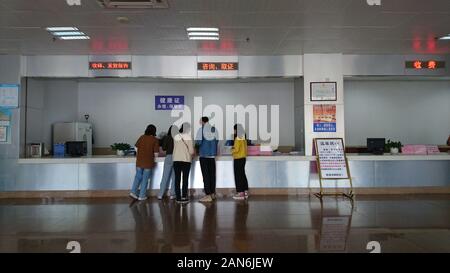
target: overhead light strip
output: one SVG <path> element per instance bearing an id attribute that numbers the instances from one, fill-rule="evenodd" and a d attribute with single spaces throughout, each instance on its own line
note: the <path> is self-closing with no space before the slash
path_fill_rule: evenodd
<path id="1" fill-rule="evenodd" d="M 85 40 L 90 39 L 90 37 L 85 35 L 86 36 L 62 36 L 58 37 L 59 39 L 64 40 Z"/>
<path id="2" fill-rule="evenodd" d="M 79 31 L 60 31 L 58 32 L 50 32 L 55 36 L 84 36 L 87 35 L 83 32 Z"/>
<path id="3" fill-rule="evenodd" d="M 203 31 L 218 32 L 219 30 L 218 28 L 214 28 L 202 27 L 190 27 L 186 29 L 188 32 Z"/>
<path id="4" fill-rule="evenodd" d="M 75 27 L 47 27 L 46 30 L 50 32 L 61 31 L 78 31 L 79 29 Z"/>
<path id="5" fill-rule="evenodd" d="M 219 40 L 219 28 L 211 27 L 188 27 L 186 29 L 189 41 L 190 40 Z"/>
<path id="6" fill-rule="evenodd" d="M 215 32 L 190 32 L 189 31 L 188 36 L 219 36 L 219 33 Z"/>
<path id="7" fill-rule="evenodd" d="M 203 36 L 192 36 L 188 38 L 190 39 L 188 40 L 219 40 L 219 37 Z"/>
<path id="8" fill-rule="evenodd" d="M 47 27 L 46 30 L 55 37 L 61 40 L 86 40 L 91 38 L 83 32 L 81 31 L 76 27 Z"/>

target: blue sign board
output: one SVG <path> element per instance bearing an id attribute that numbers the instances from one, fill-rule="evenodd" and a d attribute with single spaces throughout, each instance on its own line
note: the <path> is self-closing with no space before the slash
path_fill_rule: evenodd
<path id="1" fill-rule="evenodd" d="M 184 96 L 155 96 L 155 110 L 183 110 L 184 108 Z"/>
<path id="2" fill-rule="evenodd" d="M 313 124 L 315 125 L 314 126 L 313 131 L 316 132 L 336 132 L 336 123 L 334 122 L 317 122 Z"/>

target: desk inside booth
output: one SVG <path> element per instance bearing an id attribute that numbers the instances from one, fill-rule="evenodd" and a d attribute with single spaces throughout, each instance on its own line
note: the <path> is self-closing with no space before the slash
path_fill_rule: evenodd
<path id="1" fill-rule="evenodd" d="M 132 182 L 135 172 L 135 157 L 121 157 L 108 155 L 73 158 L 26 158 L 18 160 L 15 180 L 6 185 L 5 191 L 103 191 L 128 190 Z M 450 184 L 450 154 L 445 153 L 434 155 L 373 155 L 347 154 L 355 193 L 385 193 L 394 192 L 402 189 L 407 192 L 425 191 L 440 192 L 449 192 Z M 282 190 L 281 192 L 297 193 L 310 191 L 319 187 L 319 180 L 314 156 L 286 155 L 275 155 L 271 156 L 248 156 L 246 168 L 250 188 L 255 191 L 265 192 L 269 193 L 273 190 Z M 220 156 L 216 158 L 217 173 L 217 189 L 235 189 L 232 156 Z M 199 163 L 197 158 L 193 161 L 190 179 L 190 189 L 203 189 L 203 182 Z M 164 157 L 158 157 L 150 188 L 154 190 L 158 189 L 162 174 Z M 323 187 L 348 187 L 348 183 L 344 181 L 328 181 Z"/>

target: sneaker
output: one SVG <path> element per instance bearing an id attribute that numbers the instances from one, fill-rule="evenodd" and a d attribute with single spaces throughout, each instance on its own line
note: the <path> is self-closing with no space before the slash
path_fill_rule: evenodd
<path id="1" fill-rule="evenodd" d="M 157 198 L 158 200 L 162 200 L 163 198 L 163 196 L 158 196 Z"/>
<path id="2" fill-rule="evenodd" d="M 189 203 L 189 199 L 185 198 L 184 198 L 180 200 L 176 200 L 176 203 L 179 204 L 185 204 Z"/>
<path id="3" fill-rule="evenodd" d="M 205 196 L 198 201 L 200 202 L 212 202 L 213 200 L 211 196 L 212 195 L 207 195 Z"/>
<path id="4" fill-rule="evenodd" d="M 245 193 L 243 192 L 238 192 L 240 193 L 235 193 L 237 194 L 233 195 L 233 199 L 238 200 L 245 200 L 246 198 Z"/>
<path id="5" fill-rule="evenodd" d="M 244 191 L 245 198 L 248 199 L 249 195 L 249 193 L 247 189 L 246 191 Z"/>
<path id="6" fill-rule="evenodd" d="M 216 200 L 217 196 L 216 198 L 216 193 L 215 193 L 211 194 L 211 196 L 212 200 Z"/>
<path id="7" fill-rule="evenodd" d="M 138 196 L 132 192 L 130 192 L 129 195 L 130 197 L 137 200 L 138 198 Z"/>
<path id="8" fill-rule="evenodd" d="M 170 198 L 170 200 L 172 200 L 176 199 L 176 196 L 175 195 L 171 195 Z"/>
<path id="9" fill-rule="evenodd" d="M 138 199 L 139 201 L 143 201 L 147 199 L 147 196 L 143 197 L 139 197 Z"/>

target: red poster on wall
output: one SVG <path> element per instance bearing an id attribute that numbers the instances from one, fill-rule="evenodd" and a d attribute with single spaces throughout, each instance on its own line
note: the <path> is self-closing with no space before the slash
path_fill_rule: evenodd
<path id="1" fill-rule="evenodd" d="M 322 105 L 313 105 L 313 124 L 314 122 L 313 132 L 336 132 L 336 105 L 324 104 L 320 104 Z"/>

